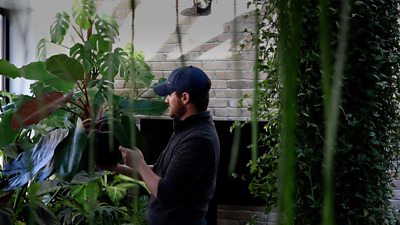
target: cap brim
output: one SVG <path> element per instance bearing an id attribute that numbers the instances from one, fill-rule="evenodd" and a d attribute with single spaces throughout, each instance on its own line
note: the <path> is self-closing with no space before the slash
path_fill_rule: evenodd
<path id="1" fill-rule="evenodd" d="M 162 96 L 166 96 L 172 93 L 173 91 L 171 87 L 167 83 L 163 83 L 161 84 L 160 84 L 154 87 L 154 91 L 157 95 Z"/>

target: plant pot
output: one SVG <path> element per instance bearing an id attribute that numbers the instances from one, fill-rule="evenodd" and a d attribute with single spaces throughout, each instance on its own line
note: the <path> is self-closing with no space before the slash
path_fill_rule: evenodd
<path id="1" fill-rule="evenodd" d="M 110 136 L 110 132 L 96 132 L 98 131 L 94 132 L 94 155 L 95 153 L 94 159 L 96 164 L 100 166 L 113 166 L 119 163 L 122 163 L 122 155 L 119 149 L 120 144 L 116 138 L 111 134 Z"/>
<path id="2" fill-rule="evenodd" d="M 196 11 L 198 15 L 209 15 L 211 12 L 211 8 L 212 0 L 194 0 L 194 4 L 196 5 Z"/>

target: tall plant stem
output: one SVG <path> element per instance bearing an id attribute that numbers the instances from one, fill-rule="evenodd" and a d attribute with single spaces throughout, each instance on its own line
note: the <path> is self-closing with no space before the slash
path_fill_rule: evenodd
<path id="1" fill-rule="evenodd" d="M 135 0 L 131 0 L 132 19 L 131 28 L 131 46 L 132 44 L 131 55 L 133 55 L 134 60 L 136 58 L 134 54 L 135 54 L 135 47 L 134 43 L 135 37 L 135 16 L 136 16 L 135 12 L 136 6 L 136 2 Z M 134 197 L 132 201 L 132 220 L 134 221 L 136 220 L 136 216 L 139 208 L 138 206 L 139 202 L 139 193 L 137 188 L 135 188 L 134 190 L 133 188 L 133 193 Z M 124 146 L 133 149 L 136 147 L 136 124 L 130 120 L 129 121 L 130 133 L 130 137 L 131 143 L 130 141 L 131 146 Z M 138 175 L 136 170 L 132 170 L 132 177 L 136 179 L 138 179 Z M 137 71 L 131 71 L 135 73 Z M 136 85 L 134 82 L 132 85 Z M 135 95 L 137 95 L 136 92 Z"/>
<path id="2" fill-rule="evenodd" d="M 234 171 L 237 163 L 239 148 L 240 141 L 241 127 L 239 122 L 235 122 L 233 126 L 233 140 L 231 150 L 231 154 L 229 162 L 228 171 L 227 175 L 230 177 Z M 238 64 L 238 52 L 237 47 L 238 49 L 237 28 L 238 26 L 236 16 L 237 18 L 237 0 L 234 0 L 233 25 L 232 43 L 234 54 L 233 56 L 235 61 L 234 62 L 234 72 L 236 75 L 239 67 Z"/>
<path id="3" fill-rule="evenodd" d="M 294 219 L 295 193 L 295 168 L 296 158 L 295 145 L 296 101 L 297 77 L 299 65 L 299 56 L 301 41 L 301 24 L 302 20 L 301 9 L 301 1 L 279 1 L 278 4 L 279 29 L 278 44 L 279 75 L 283 85 L 281 97 L 282 107 L 282 132 L 281 136 L 282 150 L 279 165 L 279 193 L 278 200 L 279 220 L 278 224 L 293 224 Z"/>
<path id="4" fill-rule="evenodd" d="M 258 93 L 259 68 L 260 68 L 259 61 L 259 40 L 257 37 L 256 41 L 257 40 L 255 44 L 255 58 L 254 79 L 253 84 L 254 88 L 253 95 L 253 99 L 252 114 L 251 121 L 252 133 L 251 137 L 252 149 L 252 159 L 253 165 L 252 163 L 251 171 L 254 171 L 256 169 L 257 163 L 256 165 L 258 153 L 258 139 L 259 135 L 258 130 L 259 108 L 259 101 L 257 97 Z M 255 35 L 259 38 L 259 18 L 260 10 L 256 7 L 255 14 L 255 24 L 257 25 Z"/>
<path id="5" fill-rule="evenodd" d="M 347 1 L 342 1 L 342 6 L 340 16 L 340 25 L 338 41 L 338 47 L 335 59 L 334 68 L 334 72 L 332 80 L 332 86 L 328 89 L 323 90 L 331 93 L 324 94 L 326 95 L 324 103 L 326 124 L 325 131 L 325 137 L 323 169 L 324 189 L 322 215 L 322 225 L 334 225 L 333 199 L 334 193 L 333 185 L 334 175 L 334 158 L 335 142 L 337 134 L 339 105 L 340 103 L 343 75 L 344 65 L 346 57 L 347 41 L 349 22 L 349 17 L 351 9 L 350 3 Z M 324 48 L 322 48 L 322 52 L 324 52 Z"/>

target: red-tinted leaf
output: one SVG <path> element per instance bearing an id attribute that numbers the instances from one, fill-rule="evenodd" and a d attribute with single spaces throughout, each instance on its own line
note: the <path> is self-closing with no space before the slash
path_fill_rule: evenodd
<path id="1" fill-rule="evenodd" d="M 52 92 L 39 96 L 35 97 L 28 101 L 23 103 L 14 115 L 12 122 L 12 128 L 15 129 L 31 125 L 36 123 L 50 115 L 54 111 L 62 107 L 71 99 L 72 93 L 68 95 L 64 96 L 63 92 Z"/>

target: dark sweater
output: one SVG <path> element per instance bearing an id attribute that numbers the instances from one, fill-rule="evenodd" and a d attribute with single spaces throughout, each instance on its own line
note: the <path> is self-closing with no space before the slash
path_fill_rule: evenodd
<path id="1" fill-rule="evenodd" d="M 220 152 L 218 136 L 213 121 L 208 111 L 191 116 L 182 121 L 178 119 L 174 119 L 174 131 L 166 147 L 158 159 L 153 169 L 161 178 L 158 188 L 158 197 L 150 199 L 147 218 L 150 225 L 200 225 L 204 218 L 207 212 L 209 202 L 215 192 L 216 178 Z"/>

